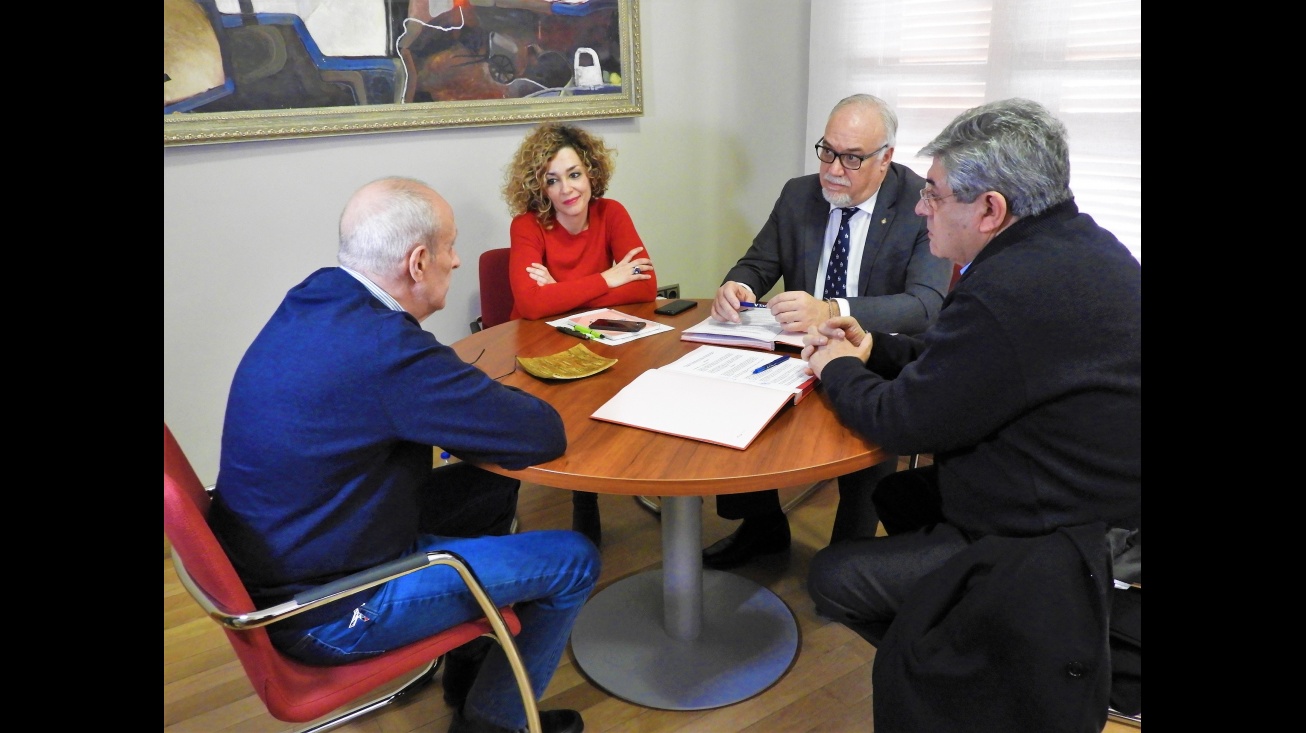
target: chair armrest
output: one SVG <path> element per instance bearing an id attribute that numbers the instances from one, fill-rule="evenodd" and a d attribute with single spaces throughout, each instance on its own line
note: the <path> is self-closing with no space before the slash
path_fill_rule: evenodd
<path id="1" fill-rule="evenodd" d="M 296 594 L 291 600 L 266 608 L 244 613 L 231 612 L 220 607 L 210 596 L 197 586 L 186 570 L 180 557 L 173 551 L 174 566 L 182 583 L 210 617 L 225 627 L 234 630 L 244 630 L 263 627 L 419 570 L 439 565 L 454 567 L 493 624 L 495 616 L 502 624 L 502 618 L 497 608 L 466 561 L 455 553 L 437 550 L 412 554 Z"/>
<path id="2" fill-rule="evenodd" d="M 431 566 L 426 553 L 417 553 L 362 571 L 361 571 L 295 595 L 291 602 L 303 607 L 302 610 L 366 589 L 416 570 Z"/>

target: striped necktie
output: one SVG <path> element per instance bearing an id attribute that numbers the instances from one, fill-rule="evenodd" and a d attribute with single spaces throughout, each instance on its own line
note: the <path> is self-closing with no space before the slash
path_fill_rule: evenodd
<path id="1" fill-rule="evenodd" d="M 850 228 L 849 223 L 852 216 L 858 209 L 854 207 L 843 207 L 842 212 L 842 219 L 838 234 L 833 244 L 830 258 L 827 267 L 823 295 L 824 299 L 847 297 L 847 280 L 848 262 L 850 247 Z"/>

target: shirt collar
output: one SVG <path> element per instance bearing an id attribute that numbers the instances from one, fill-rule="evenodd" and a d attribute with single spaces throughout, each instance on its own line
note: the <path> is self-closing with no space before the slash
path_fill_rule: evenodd
<path id="1" fill-rule="evenodd" d="M 370 280 L 364 275 L 347 267 L 341 266 L 341 269 L 351 275 L 366 287 L 374 296 L 380 300 L 391 309 L 397 311 L 404 311 L 402 307 L 392 296 Z"/>
<path id="2" fill-rule="evenodd" d="M 869 214 L 873 213 L 878 197 L 878 189 L 873 195 L 853 208 L 856 208 Z M 837 206 L 830 204 L 830 212 L 841 211 L 844 207 Z"/>

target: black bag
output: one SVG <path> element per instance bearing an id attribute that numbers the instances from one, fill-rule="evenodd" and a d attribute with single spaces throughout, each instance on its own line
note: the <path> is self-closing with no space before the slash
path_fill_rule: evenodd
<path id="1" fill-rule="evenodd" d="M 1118 712 L 1128 716 L 1141 715 L 1141 527 L 1131 530 L 1114 528 L 1108 531 L 1108 542 L 1112 556 L 1113 578 L 1132 585 L 1128 588 L 1114 587 L 1112 591 L 1112 605 L 1109 623 L 1109 643 L 1111 658 L 1111 689 L 1109 704 Z"/>
<path id="2" fill-rule="evenodd" d="M 1112 606 L 1109 627 L 1109 642 L 1111 657 L 1111 689 L 1109 701 L 1111 707 L 1127 716 L 1139 715 L 1141 710 L 1141 589 L 1132 587 L 1127 589 L 1114 589 L 1112 593 Z"/>

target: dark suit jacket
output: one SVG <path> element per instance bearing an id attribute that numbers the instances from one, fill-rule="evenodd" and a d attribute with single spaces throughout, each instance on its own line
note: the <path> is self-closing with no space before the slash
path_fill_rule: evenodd
<path id="1" fill-rule="evenodd" d="M 892 162 L 878 194 L 864 250 L 856 298 L 848 298 L 851 313 L 866 330 L 915 334 L 923 332 L 939 312 L 951 278 L 952 264 L 930 254 L 925 219 L 913 213 L 925 180 L 904 166 Z M 831 205 L 823 199 L 817 173 L 788 180 L 768 219 L 746 253 L 723 279 L 747 284 L 760 299 L 782 278 L 785 291 L 800 290 L 811 294 L 817 287 L 816 277 Z"/>

